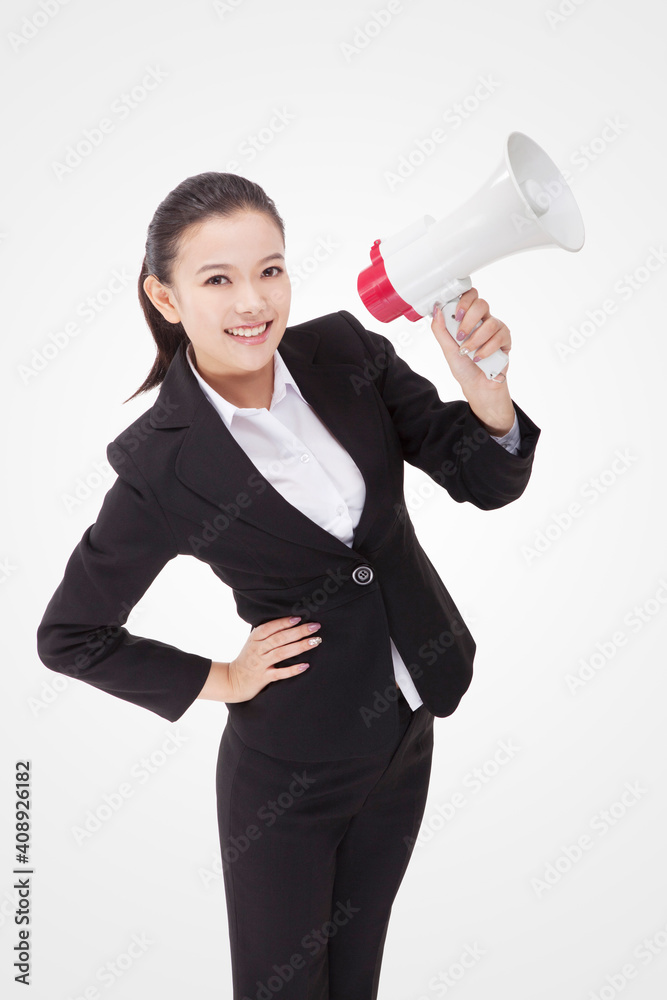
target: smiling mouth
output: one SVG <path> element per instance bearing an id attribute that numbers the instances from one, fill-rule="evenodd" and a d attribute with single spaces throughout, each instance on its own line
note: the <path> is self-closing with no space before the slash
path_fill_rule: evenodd
<path id="1" fill-rule="evenodd" d="M 226 329 L 224 333 L 242 339 L 252 339 L 261 337 L 271 328 L 272 320 L 267 323 L 263 323 L 255 326 L 247 327 L 238 327 Z"/>

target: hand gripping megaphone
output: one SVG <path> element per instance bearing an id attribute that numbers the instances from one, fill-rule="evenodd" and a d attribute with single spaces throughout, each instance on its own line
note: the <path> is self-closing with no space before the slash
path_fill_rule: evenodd
<path id="1" fill-rule="evenodd" d="M 436 302 L 442 306 L 447 329 L 455 340 L 459 325 L 454 318 L 459 297 L 472 287 L 470 274 L 496 260 L 529 249 L 557 247 L 573 252 L 580 250 L 584 242 L 584 224 L 576 202 L 560 171 L 539 145 L 523 133 L 513 131 L 507 138 L 501 163 L 484 185 L 458 209 L 437 223 L 431 216 L 425 216 L 390 238 L 376 240 L 370 252 L 372 264 L 359 274 L 357 288 L 364 305 L 375 318 L 386 323 L 404 315 L 413 322 L 432 314 Z M 493 380 L 508 363 L 509 355 L 499 350 L 476 363 Z"/>

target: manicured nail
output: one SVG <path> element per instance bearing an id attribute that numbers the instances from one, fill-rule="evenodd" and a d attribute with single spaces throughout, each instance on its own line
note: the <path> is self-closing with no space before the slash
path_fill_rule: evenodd
<path id="1" fill-rule="evenodd" d="M 462 341 L 464 340 L 466 335 L 463 331 L 459 330 L 457 334 L 457 339 L 458 341 Z"/>
<path id="2" fill-rule="evenodd" d="M 311 665 L 307 663 L 297 664 L 297 668 L 300 672 L 304 670 Z"/>
<path id="3" fill-rule="evenodd" d="M 318 623 L 310 622 L 307 627 L 310 632 L 314 631 L 318 628 L 321 627 L 321 623 Z"/>
<path id="4" fill-rule="evenodd" d="M 312 638 L 308 639 L 308 644 L 312 645 L 313 646 L 319 644 L 322 640 L 322 636 Z"/>
<path id="5" fill-rule="evenodd" d="M 301 620 L 301 616 L 296 616 L 289 618 L 289 622 L 292 624 L 296 624 L 297 623 Z"/>
<path id="6" fill-rule="evenodd" d="M 455 318 L 456 322 L 460 322 L 463 318 L 465 314 L 465 310 L 461 307 L 460 306 L 456 313 Z"/>
<path id="7" fill-rule="evenodd" d="M 481 356 L 475 356 L 473 359 L 474 362 L 477 362 L 481 360 Z"/>

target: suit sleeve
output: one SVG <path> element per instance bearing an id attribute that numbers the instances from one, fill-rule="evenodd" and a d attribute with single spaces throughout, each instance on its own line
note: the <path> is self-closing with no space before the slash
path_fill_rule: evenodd
<path id="1" fill-rule="evenodd" d="M 166 516 L 132 459 L 115 442 L 107 447 L 107 456 L 118 477 L 105 496 L 96 522 L 87 528 L 67 563 L 63 578 L 49 602 L 37 631 L 37 655 L 48 669 L 82 680 L 108 693 L 149 710 L 172 722 L 180 717 L 200 693 L 211 667 L 211 660 L 156 640 L 132 634 L 123 627 L 130 613 L 167 562 L 179 553 Z"/>
<path id="2" fill-rule="evenodd" d="M 455 501 L 471 503 L 481 509 L 495 509 L 506 505 L 521 496 L 530 478 L 535 449 L 541 430 L 513 400 L 519 424 L 521 446 L 517 455 L 511 453 L 491 437 L 473 412 L 467 400 L 442 401 L 432 381 L 412 370 L 397 353 L 388 337 L 365 329 L 359 321 L 346 310 L 340 313 L 350 323 L 361 339 L 368 361 L 368 377 L 373 379 L 393 422 L 405 461 L 425 472 L 445 489 Z"/>

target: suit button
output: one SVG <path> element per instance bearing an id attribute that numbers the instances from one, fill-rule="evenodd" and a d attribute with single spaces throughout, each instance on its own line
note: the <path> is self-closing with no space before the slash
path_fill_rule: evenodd
<path id="1" fill-rule="evenodd" d="M 371 567 L 366 565 L 361 565 L 356 567 L 352 573 L 352 578 L 356 583 L 365 585 L 371 582 L 373 578 L 373 571 Z"/>

